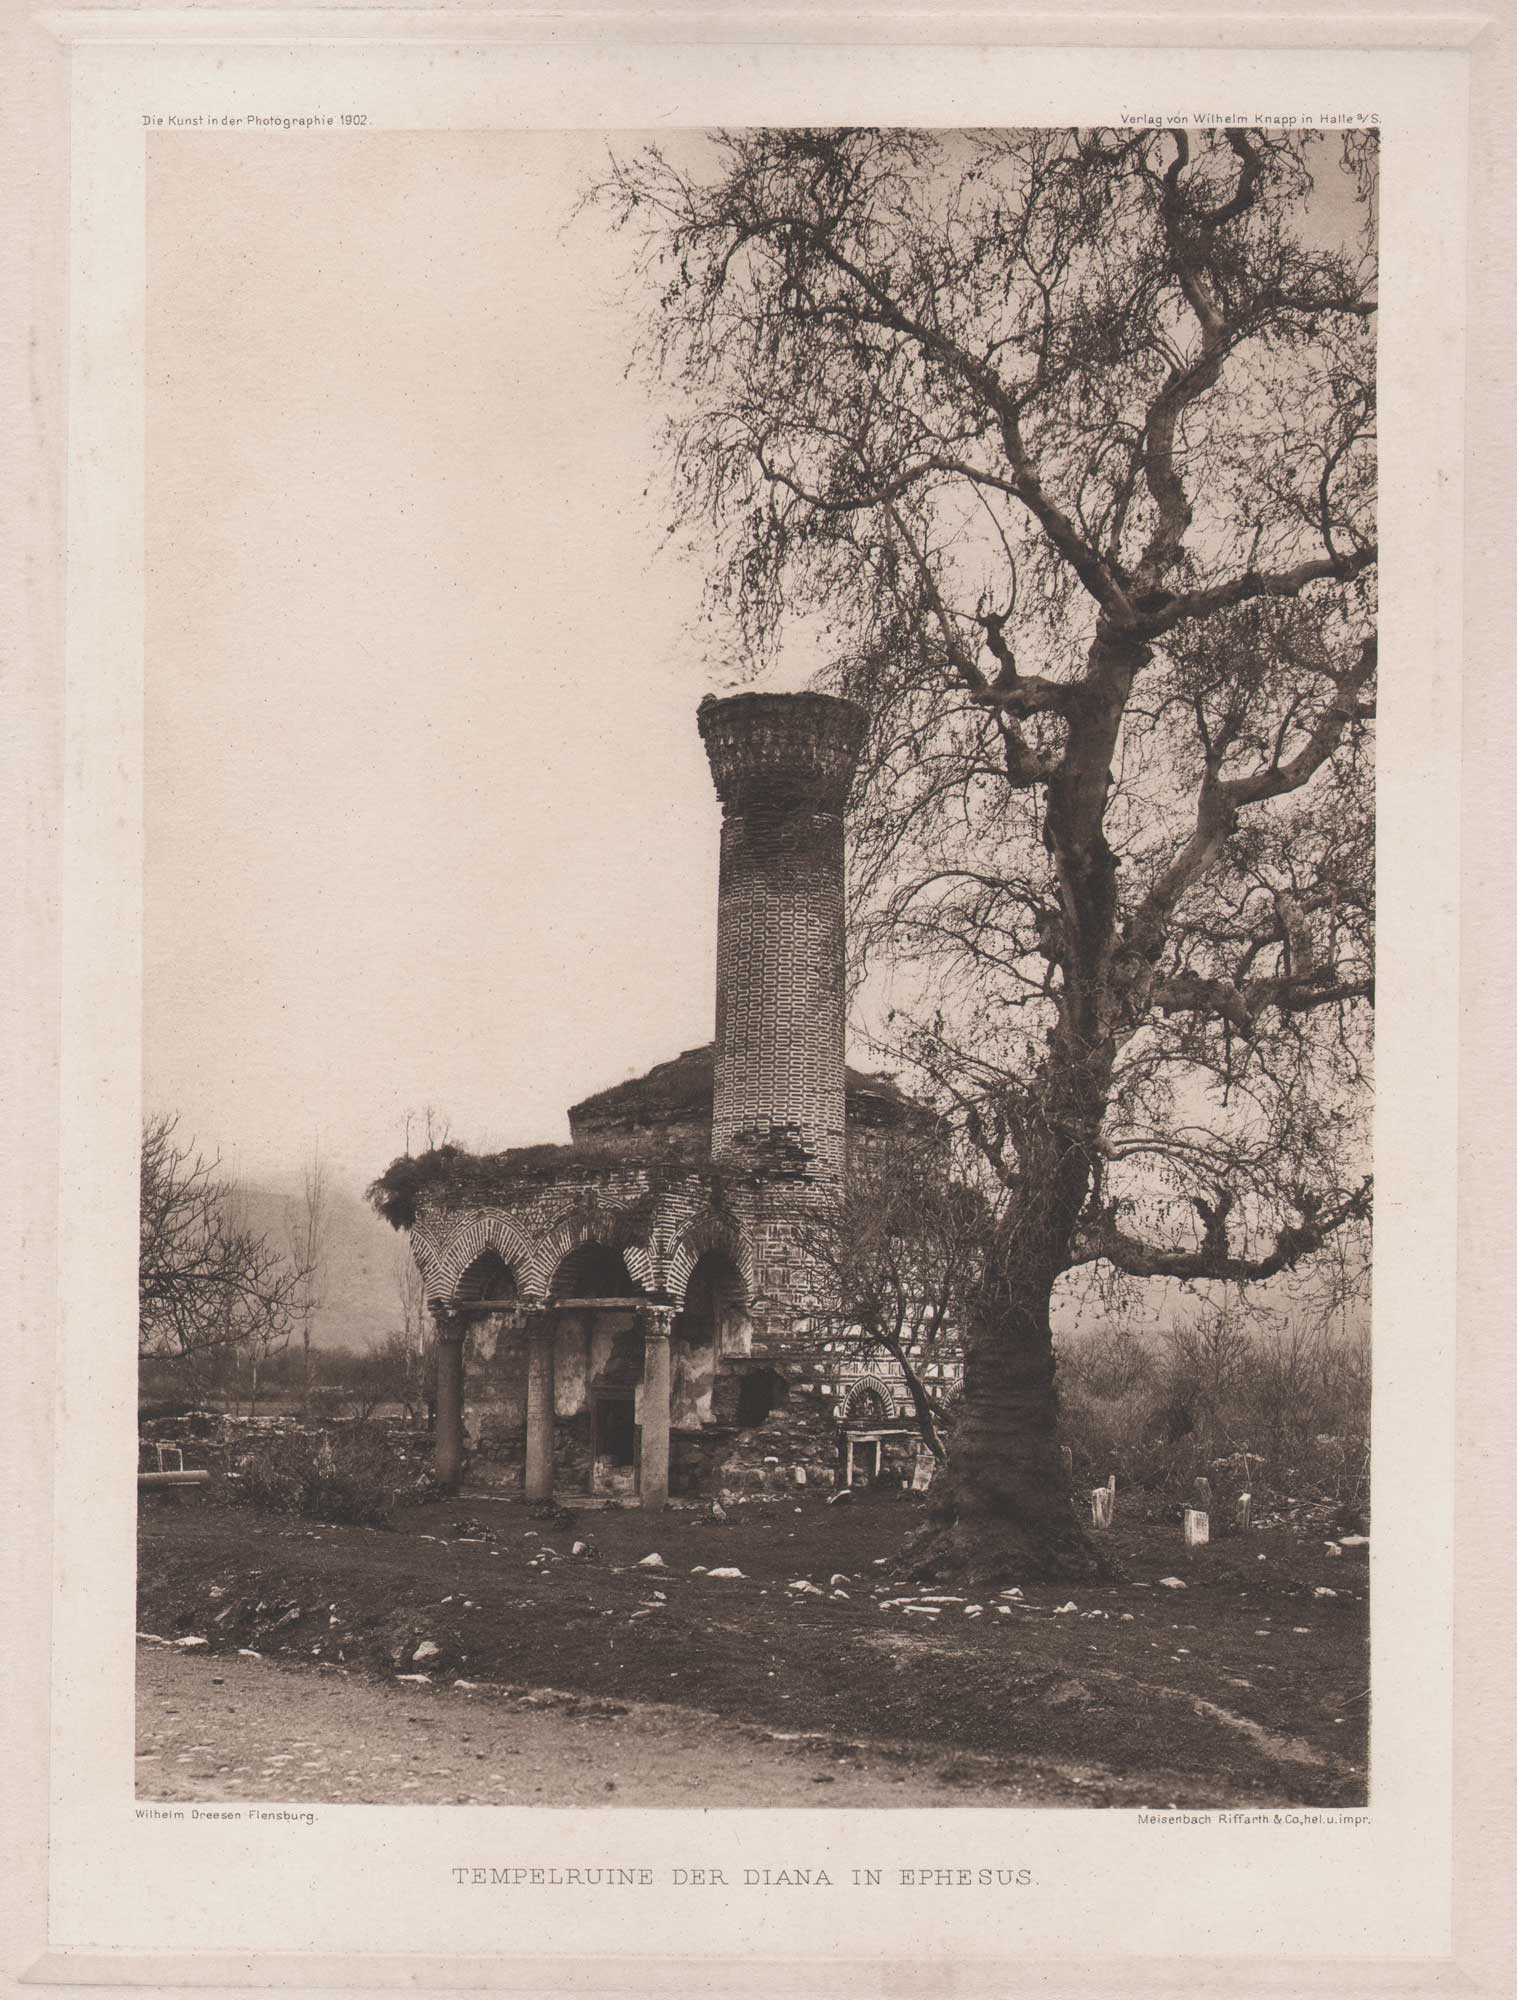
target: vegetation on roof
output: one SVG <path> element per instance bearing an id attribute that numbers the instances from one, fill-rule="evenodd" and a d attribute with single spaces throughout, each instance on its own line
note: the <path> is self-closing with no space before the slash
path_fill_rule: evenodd
<path id="1" fill-rule="evenodd" d="M 546 1143 L 475 1155 L 451 1143 L 416 1156 L 404 1155 L 394 1160 L 366 1191 L 368 1201 L 385 1221 L 398 1230 L 414 1226 L 420 1203 L 426 1195 L 484 1202 L 521 1190 L 524 1185 L 548 1184 L 565 1177 L 609 1177 L 634 1170 L 650 1174 L 673 1169 L 683 1175 L 709 1166 L 704 1146 L 668 1147 L 656 1159 L 638 1151 L 583 1144 Z"/>

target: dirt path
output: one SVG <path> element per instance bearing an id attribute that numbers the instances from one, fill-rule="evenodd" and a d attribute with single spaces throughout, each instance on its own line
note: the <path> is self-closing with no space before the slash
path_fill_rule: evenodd
<path id="1" fill-rule="evenodd" d="M 756 1806 L 901 1807 L 1087 1803 L 1104 1774 L 1054 1767 L 1032 1774 L 992 1759 L 913 1754 L 870 1745 L 856 1750 L 833 1739 L 794 1738 L 722 1721 L 700 1712 L 539 1695 L 535 1707 L 484 1688 L 462 1692 L 434 1684 L 377 1684 L 359 1676 L 245 1659 L 199 1657 L 143 1643 L 137 1650 L 137 1795 L 142 1800 L 535 1805 L 651 1808 Z"/>

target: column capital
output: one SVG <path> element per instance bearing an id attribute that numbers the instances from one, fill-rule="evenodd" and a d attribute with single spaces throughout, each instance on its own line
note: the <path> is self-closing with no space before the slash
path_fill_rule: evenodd
<path id="1" fill-rule="evenodd" d="M 669 1339 L 673 1321 L 680 1309 L 671 1303 L 638 1301 L 636 1305 L 636 1315 L 641 1325 L 645 1338 Z"/>
<path id="2" fill-rule="evenodd" d="M 434 1321 L 437 1337 L 444 1341 L 461 1342 L 465 1339 L 468 1329 L 467 1319 L 446 1302 L 431 1302 L 429 1309 Z"/>

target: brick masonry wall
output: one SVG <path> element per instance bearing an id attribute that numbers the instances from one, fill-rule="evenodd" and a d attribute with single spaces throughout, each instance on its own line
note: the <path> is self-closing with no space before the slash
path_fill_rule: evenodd
<path id="1" fill-rule="evenodd" d="M 816 1176 L 841 1176 L 845 1165 L 844 1057 L 846 1006 L 843 812 L 863 738 L 864 716 L 854 705 L 822 695 L 747 695 L 702 702 L 698 718 L 723 812 L 718 919 L 715 1080 L 711 1153 L 717 1162 L 739 1157 L 777 1131 L 795 1136 Z"/>

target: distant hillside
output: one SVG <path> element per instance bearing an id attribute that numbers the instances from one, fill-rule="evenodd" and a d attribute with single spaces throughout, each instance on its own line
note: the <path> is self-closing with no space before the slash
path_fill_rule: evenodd
<path id="1" fill-rule="evenodd" d="M 401 1326 L 403 1318 L 395 1274 L 396 1259 L 408 1255 L 406 1240 L 378 1218 L 359 1195 L 335 1186 L 330 1197 L 331 1218 L 321 1283 L 322 1297 L 311 1327 L 314 1345 L 359 1347 Z M 282 1248 L 286 1243 L 286 1205 L 299 1188 L 242 1183 L 250 1223 Z"/>

